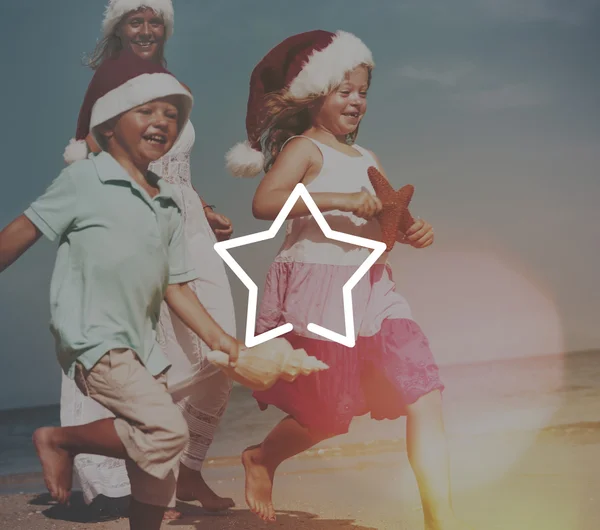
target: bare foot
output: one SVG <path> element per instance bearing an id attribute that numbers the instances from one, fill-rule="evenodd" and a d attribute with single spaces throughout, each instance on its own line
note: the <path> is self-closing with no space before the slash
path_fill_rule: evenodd
<path id="1" fill-rule="evenodd" d="M 274 475 L 274 471 L 260 463 L 261 448 L 258 444 L 247 448 L 242 454 L 242 462 L 244 466 L 246 478 L 245 491 L 246 502 L 253 513 L 257 514 L 264 521 L 274 522 L 276 520 L 274 508 L 272 502 L 272 491 Z"/>
<path id="2" fill-rule="evenodd" d="M 180 470 L 177 486 L 177 498 L 182 501 L 198 501 L 206 511 L 213 512 L 219 512 L 235 506 L 233 499 L 229 498 L 221 497 L 214 492 L 203 479 L 201 472 L 193 470 L 182 464 Z"/>
<path id="3" fill-rule="evenodd" d="M 163 520 L 168 521 L 173 520 L 177 520 L 182 518 L 182 513 L 177 510 L 173 509 L 167 509 L 164 514 L 163 519 Z"/>
<path id="4" fill-rule="evenodd" d="M 61 429 L 56 427 L 44 427 L 36 430 L 33 436 L 33 442 L 42 466 L 45 483 L 49 492 L 54 499 L 63 504 L 67 503 L 71 494 L 72 481 L 73 463 L 74 457 L 59 445 L 59 434 Z"/>
<path id="5" fill-rule="evenodd" d="M 473 528 L 457 518 L 453 515 L 439 522 L 435 523 L 432 522 L 428 523 L 426 521 L 425 530 L 473 530 Z"/>

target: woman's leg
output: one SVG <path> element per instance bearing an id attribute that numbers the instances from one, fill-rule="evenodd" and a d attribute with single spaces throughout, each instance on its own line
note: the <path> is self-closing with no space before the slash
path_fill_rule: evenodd
<path id="1" fill-rule="evenodd" d="M 246 480 L 246 500 L 250 509 L 265 521 L 275 521 L 275 514 L 272 502 L 272 490 L 275 471 L 282 462 L 306 450 L 328 437 L 326 436 L 319 436 L 311 432 L 300 424 L 292 416 L 287 416 L 270 432 L 261 444 L 249 447 L 242 453 L 242 462 L 245 468 Z"/>
<path id="2" fill-rule="evenodd" d="M 198 500 L 207 511 L 222 511 L 235 505 L 232 499 L 220 497 L 207 485 L 202 476 L 202 467 L 208 450 L 213 440 L 214 435 L 227 406 L 233 382 L 219 369 L 198 385 L 194 393 L 183 400 L 178 404 L 188 425 L 190 438 L 182 456 L 177 489 L 177 498 L 184 501 Z"/>

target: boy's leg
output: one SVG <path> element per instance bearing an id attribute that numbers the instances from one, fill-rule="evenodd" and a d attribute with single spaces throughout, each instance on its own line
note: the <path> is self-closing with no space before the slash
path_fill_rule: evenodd
<path id="1" fill-rule="evenodd" d="M 124 459 L 128 457 L 125 448 L 115 429 L 114 419 L 105 419 L 85 425 L 73 427 L 46 427 L 36 430 L 33 437 L 34 444 L 42 465 L 46 485 L 52 497 L 62 503 L 67 502 L 71 491 L 73 460 L 75 456 L 80 453 L 91 454 L 97 454 Z"/>
<path id="2" fill-rule="evenodd" d="M 129 512 L 130 530 L 160 530 L 166 508 L 158 506 L 154 506 L 141 503 L 132 498 L 130 505 Z"/>
<path id="3" fill-rule="evenodd" d="M 43 467 L 46 484 L 52 496 L 60 502 L 66 502 L 70 494 L 73 458 L 77 454 L 98 454 L 115 458 L 126 459 L 133 489 L 139 490 L 139 484 L 170 481 L 167 489 L 175 490 L 176 479 L 174 475 L 161 481 L 149 475 L 144 477 L 136 476 L 136 469 L 138 475 L 145 475 L 128 457 L 123 444 L 116 431 L 113 419 L 105 419 L 82 426 L 59 428 L 39 428 L 34 435 L 34 442 Z M 131 530 L 159 530 L 166 507 L 143 503 L 132 499 L 129 516 Z M 156 490 L 160 496 L 165 489 L 165 484 L 158 484 Z M 152 491 L 152 487 L 148 484 L 146 488 Z M 162 502 L 159 496 L 158 502 Z"/>
<path id="4" fill-rule="evenodd" d="M 153 378 L 131 350 L 113 350 L 105 355 L 91 371 L 83 373 L 80 368 L 77 381 L 82 391 L 100 403 L 118 417 L 76 427 L 43 429 L 37 432 L 35 436 L 49 488 L 59 489 L 59 495 L 70 489 L 70 473 L 73 458 L 77 453 L 98 454 L 126 459 L 131 482 L 132 496 L 136 501 L 130 521 L 132 529 L 144 529 L 159 528 L 164 508 L 174 503 L 176 479 L 179 459 L 189 437 L 186 423 L 177 407 L 166 390 L 166 376 L 160 376 L 160 382 Z M 138 504 L 155 506 L 155 509 L 140 508 Z M 68 485 L 63 479 L 69 473 Z"/>

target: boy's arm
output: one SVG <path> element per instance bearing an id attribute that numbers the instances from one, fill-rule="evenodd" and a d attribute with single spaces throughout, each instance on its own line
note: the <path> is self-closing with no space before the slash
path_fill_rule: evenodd
<path id="1" fill-rule="evenodd" d="M 168 305 L 184 324 L 200 337 L 208 346 L 212 350 L 219 350 L 229 355 L 230 365 L 234 367 L 239 355 L 239 350 L 244 346 L 235 339 L 227 334 L 214 320 L 199 301 L 196 295 L 187 284 L 171 284 L 167 287 L 165 299 Z"/>
<path id="2" fill-rule="evenodd" d="M 182 321 L 188 327 L 200 337 L 208 346 L 212 350 L 219 350 L 230 356 L 230 365 L 234 366 L 239 354 L 240 344 L 232 337 L 227 334 L 214 320 L 205 309 L 187 283 L 198 277 L 196 269 L 191 262 L 186 249 L 186 245 L 183 221 L 181 215 L 178 211 L 174 216 L 173 221 L 177 222 L 169 246 L 169 284 L 166 291 L 165 300 L 169 306 Z"/>
<path id="3" fill-rule="evenodd" d="M 42 236 L 42 232 L 24 215 L 20 215 L 3 229 L 0 233 L 0 273 L 13 263 Z"/>

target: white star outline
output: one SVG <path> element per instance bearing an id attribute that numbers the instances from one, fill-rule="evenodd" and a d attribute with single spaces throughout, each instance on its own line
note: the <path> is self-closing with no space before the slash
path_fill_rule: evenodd
<path id="1" fill-rule="evenodd" d="M 356 343 L 351 292 L 354 287 L 386 250 L 386 243 L 332 230 L 305 186 L 300 182 L 295 187 L 269 229 L 265 231 L 215 243 L 214 249 L 247 288 L 249 292 L 245 339 L 245 346 L 249 348 L 261 344 L 291 331 L 293 327 L 292 323 L 287 323 L 259 335 L 255 337 L 256 316 L 258 297 L 258 287 L 234 259 L 227 250 L 274 238 L 286 220 L 291 210 L 299 198 L 302 198 L 324 235 L 329 239 L 369 248 L 373 250 L 342 288 L 344 317 L 347 334 L 343 335 L 313 323 L 307 324 L 307 329 L 313 333 L 350 348 L 354 347 Z"/>

